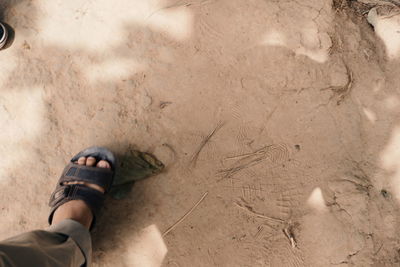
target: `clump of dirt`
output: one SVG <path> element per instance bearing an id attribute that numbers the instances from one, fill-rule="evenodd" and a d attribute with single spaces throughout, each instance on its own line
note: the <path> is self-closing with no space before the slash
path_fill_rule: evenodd
<path id="1" fill-rule="evenodd" d="M 394 0 L 333 0 L 333 8 L 337 11 L 350 11 L 354 13 L 355 15 L 360 16 L 366 16 L 371 9 L 378 6 L 389 8 L 400 7 L 400 1 Z"/>

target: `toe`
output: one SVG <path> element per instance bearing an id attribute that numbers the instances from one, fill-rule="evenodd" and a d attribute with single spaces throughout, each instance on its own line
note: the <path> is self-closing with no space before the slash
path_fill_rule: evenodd
<path id="1" fill-rule="evenodd" d="M 86 163 L 87 166 L 94 166 L 96 162 L 96 159 L 95 158 L 90 156 L 90 157 L 87 158 Z"/>
<path id="2" fill-rule="evenodd" d="M 102 160 L 97 163 L 97 167 L 104 168 L 110 168 L 110 164 L 106 161 L 104 160 Z"/>
<path id="3" fill-rule="evenodd" d="M 86 163 L 86 157 L 80 157 L 78 160 L 78 164 L 81 165 L 85 165 Z"/>

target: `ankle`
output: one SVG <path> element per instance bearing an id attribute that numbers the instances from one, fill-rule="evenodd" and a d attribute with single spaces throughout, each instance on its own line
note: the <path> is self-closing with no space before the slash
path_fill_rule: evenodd
<path id="1" fill-rule="evenodd" d="M 85 202 L 81 200 L 72 200 L 62 205 L 56 210 L 54 214 L 52 223 L 53 225 L 58 223 L 66 219 L 71 219 L 76 221 L 80 223 L 84 226 L 89 229 L 93 218 L 92 212 Z"/>

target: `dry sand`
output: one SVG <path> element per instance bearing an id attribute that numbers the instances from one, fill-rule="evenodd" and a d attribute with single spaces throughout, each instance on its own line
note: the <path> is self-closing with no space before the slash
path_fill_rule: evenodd
<path id="1" fill-rule="evenodd" d="M 378 36 L 366 18 L 369 8 L 353 1 L 350 8 L 344 1 L 314 0 L 189 0 L 185 1 L 155 0 L 90 1 L 64 0 L 0 0 L 3 19 L 15 29 L 15 40 L 9 48 L 0 52 L 0 150 L 2 157 L 0 164 L 0 239 L 25 231 L 46 227 L 48 198 L 64 165 L 74 153 L 89 145 L 104 145 L 123 155 L 129 145 L 154 154 L 167 165 L 164 173 L 136 183 L 127 200 L 109 200 L 94 236 L 94 266 L 228 266 L 400 266 L 400 206 L 400 50 L 395 41 L 400 31 L 394 12 L 376 28 Z M 189 215 L 164 236 L 165 231 L 181 219 L 189 211 Z M 387 19 L 394 28 L 387 34 Z"/>

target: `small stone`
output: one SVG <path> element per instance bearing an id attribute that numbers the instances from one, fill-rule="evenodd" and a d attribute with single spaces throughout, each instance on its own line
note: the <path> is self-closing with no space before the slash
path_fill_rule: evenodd
<path id="1" fill-rule="evenodd" d="M 390 194 L 387 190 L 383 189 L 381 190 L 381 194 L 384 198 L 389 199 L 390 198 Z"/>
<path id="2" fill-rule="evenodd" d="M 24 41 L 23 45 L 23 49 L 28 50 L 32 49 L 31 48 L 29 44 L 28 45 L 27 41 Z"/>

